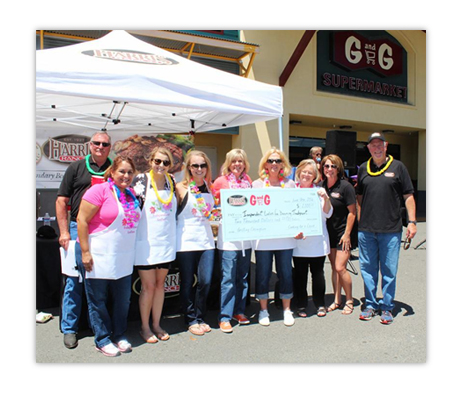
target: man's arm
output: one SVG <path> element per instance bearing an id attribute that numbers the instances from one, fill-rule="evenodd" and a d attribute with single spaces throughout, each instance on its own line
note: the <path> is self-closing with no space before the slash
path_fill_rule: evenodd
<path id="1" fill-rule="evenodd" d="M 67 209 L 70 198 L 62 196 L 58 196 L 56 202 L 56 217 L 59 229 L 60 230 L 59 243 L 66 251 L 68 247 L 68 244 L 71 239 L 69 231 L 68 218 L 68 213 Z"/>
<path id="2" fill-rule="evenodd" d="M 414 198 L 413 194 L 407 194 L 403 196 L 405 201 L 405 204 L 408 215 L 408 220 L 411 221 L 416 221 L 416 207 Z M 417 232 L 417 228 L 416 224 L 412 223 L 408 223 L 406 234 L 406 238 L 407 238 L 413 239 Z"/>

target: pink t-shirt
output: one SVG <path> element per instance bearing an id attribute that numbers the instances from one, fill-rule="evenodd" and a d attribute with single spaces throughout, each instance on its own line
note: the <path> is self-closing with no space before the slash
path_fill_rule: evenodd
<path id="1" fill-rule="evenodd" d="M 98 184 L 91 187 L 87 190 L 82 199 L 100 208 L 93 218 L 89 221 L 89 234 L 95 233 L 106 228 L 113 223 L 118 215 L 119 211 L 117 202 L 109 185 L 109 183 L 101 183 L 103 184 Z"/>
<path id="2" fill-rule="evenodd" d="M 220 197 L 220 190 L 223 189 L 228 189 L 232 188 L 229 183 L 227 176 L 219 176 L 214 182 L 212 186 L 214 192 L 214 196 L 219 199 Z M 252 182 L 249 176 L 245 174 L 245 176 L 246 181 L 250 184 L 250 188 L 252 183 Z"/>

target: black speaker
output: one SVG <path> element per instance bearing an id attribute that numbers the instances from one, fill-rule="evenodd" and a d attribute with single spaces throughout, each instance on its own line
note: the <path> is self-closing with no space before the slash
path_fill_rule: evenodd
<path id="1" fill-rule="evenodd" d="M 326 143 L 325 154 L 335 154 L 339 156 L 342 160 L 345 168 L 356 168 L 356 153 L 357 131 L 331 130 L 326 132 Z"/>

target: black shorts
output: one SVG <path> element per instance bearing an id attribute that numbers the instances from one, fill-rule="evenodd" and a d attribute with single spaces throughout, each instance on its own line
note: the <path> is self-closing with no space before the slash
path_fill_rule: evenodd
<path id="1" fill-rule="evenodd" d="M 338 251 L 342 251 L 343 249 L 343 245 L 339 243 L 344 233 L 345 232 L 341 232 L 337 233 L 336 231 L 330 230 L 329 229 L 329 234 L 330 248 L 333 249 L 337 249 Z M 357 248 L 358 244 L 357 227 L 354 227 L 352 232 L 350 236 L 351 250 L 353 250 Z"/>
<path id="2" fill-rule="evenodd" d="M 166 269 L 168 270 L 174 267 L 174 265 L 175 261 L 170 261 L 172 262 L 160 263 L 161 264 L 145 265 L 136 266 L 134 267 L 138 270 L 143 270 L 162 269 Z"/>

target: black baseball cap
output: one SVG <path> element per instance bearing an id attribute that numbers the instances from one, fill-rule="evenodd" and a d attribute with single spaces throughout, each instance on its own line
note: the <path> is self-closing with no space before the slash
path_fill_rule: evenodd
<path id="1" fill-rule="evenodd" d="M 368 142 L 369 143 L 374 139 L 379 139 L 385 142 L 386 141 L 384 135 L 382 133 L 378 132 L 375 132 L 370 135 Z"/>

